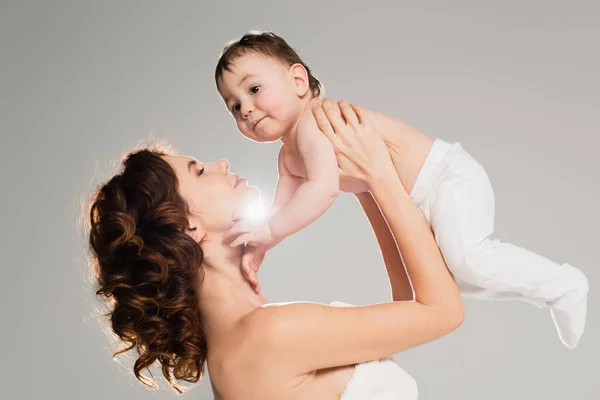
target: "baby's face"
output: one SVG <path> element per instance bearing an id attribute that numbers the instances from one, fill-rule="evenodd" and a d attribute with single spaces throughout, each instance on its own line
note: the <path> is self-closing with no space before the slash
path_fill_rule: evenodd
<path id="1" fill-rule="evenodd" d="M 240 132 L 249 139 L 259 142 L 271 142 L 279 140 L 287 133 L 292 130 L 302 113 L 303 106 L 299 90 L 291 73 L 290 68 L 278 61 L 261 55 L 251 53 L 236 58 L 232 64 L 231 71 L 225 71 L 218 85 L 219 93 L 224 100 L 228 109 L 234 117 Z"/>

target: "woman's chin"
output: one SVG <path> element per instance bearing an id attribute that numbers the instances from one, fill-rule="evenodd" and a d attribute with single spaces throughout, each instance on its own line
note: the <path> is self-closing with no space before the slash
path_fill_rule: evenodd
<path id="1" fill-rule="evenodd" d="M 242 205 L 239 210 L 245 220 L 246 219 L 257 222 L 264 221 L 267 216 L 267 208 L 263 202 L 257 188 L 255 192 L 258 195 L 253 197 L 248 197 Z"/>
<path id="2" fill-rule="evenodd" d="M 243 197 L 241 203 L 242 207 L 246 207 L 249 204 L 253 204 L 260 203 L 261 201 L 261 194 L 258 188 L 254 186 L 249 185 L 245 188 L 243 195 Z"/>
<path id="3" fill-rule="evenodd" d="M 259 189 L 255 186 L 249 185 L 247 186 L 246 197 L 249 198 L 251 200 L 261 199 L 261 195 Z"/>

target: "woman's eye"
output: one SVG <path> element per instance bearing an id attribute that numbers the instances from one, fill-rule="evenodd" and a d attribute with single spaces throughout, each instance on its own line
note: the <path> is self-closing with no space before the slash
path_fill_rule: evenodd
<path id="1" fill-rule="evenodd" d="M 199 176 L 203 174 L 205 169 L 204 166 L 202 169 L 198 170 L 198 171 L 197 175 Z"/>
<path id="2" fill-rule="evenodd" d="M 253 94 L 256 94 L 259 90 L 259 86 L 253 86 L 250 88 L 250 92 Z"/>

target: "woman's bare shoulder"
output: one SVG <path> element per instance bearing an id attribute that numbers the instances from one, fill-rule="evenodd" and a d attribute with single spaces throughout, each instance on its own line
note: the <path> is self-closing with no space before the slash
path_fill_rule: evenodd
<path id="1" fill-rule="evenodd" d="M 274 327 L 280 322 L 283 317 L 293 319 L 296 310 L 295 305 L 324 305 L 320 303 L 305 301 L 288 302 L 267 303 L 249 313 L 240 323 L 237 333 L 242 336 L 250 349 L 259 349 L 263 352 L 269 348 L 273 343 L 270 336 L 274 331 Z"/>
<path id="2" fill-rule="evenodd" d="M 286 368 L 288 362 L 282 363 L 281 358 L 274 350 L 274 346 L 272 332 L 281 311 L 287 314 L 291 308 L 283 306 L 295 304 L 296 302 L 269 303 L 257 308 L 246 315 L 228 335 L 221 340 L 217 350 L 210 355 L 208 365 L 214 392 L 219 393 L 224 398 L 237 398 L 242 395 L 246 396 L 266 387 L 282 389 L 294 387 L 304 378 L 293 373 L 294 368 Z"/>

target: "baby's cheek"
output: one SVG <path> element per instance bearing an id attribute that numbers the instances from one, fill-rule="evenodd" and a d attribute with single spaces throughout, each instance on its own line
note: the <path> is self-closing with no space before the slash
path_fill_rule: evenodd
<path id="1" fill-rule="evenodd" d="M 262 96 L 261 101 L 263 103 L 261 108 L 273 117 L 281 117 L 286 115 L 290 112 L 293 107 L 293 103 L 290 101 L 289 97 L 279 92 L 269 92 L 271 93 L 266 93 Z"/>
<path id="2" fill-rule="evenodd" d="M 281 100 L 279 96 L 273 96 L 265 95 L 261 100 L 261 109 L 271 115 L 275 115 L 279 114 L 281 109 L 284 108 Z"/>
<path id="3" fill-rule="evenodd" d="M 250 137 L 250 132 L 246 124 L 242 122 L 238 122 L 237 125 L 237 127 L 240 133 L 242 133 L 242 135 L 246 137 Z"/>

